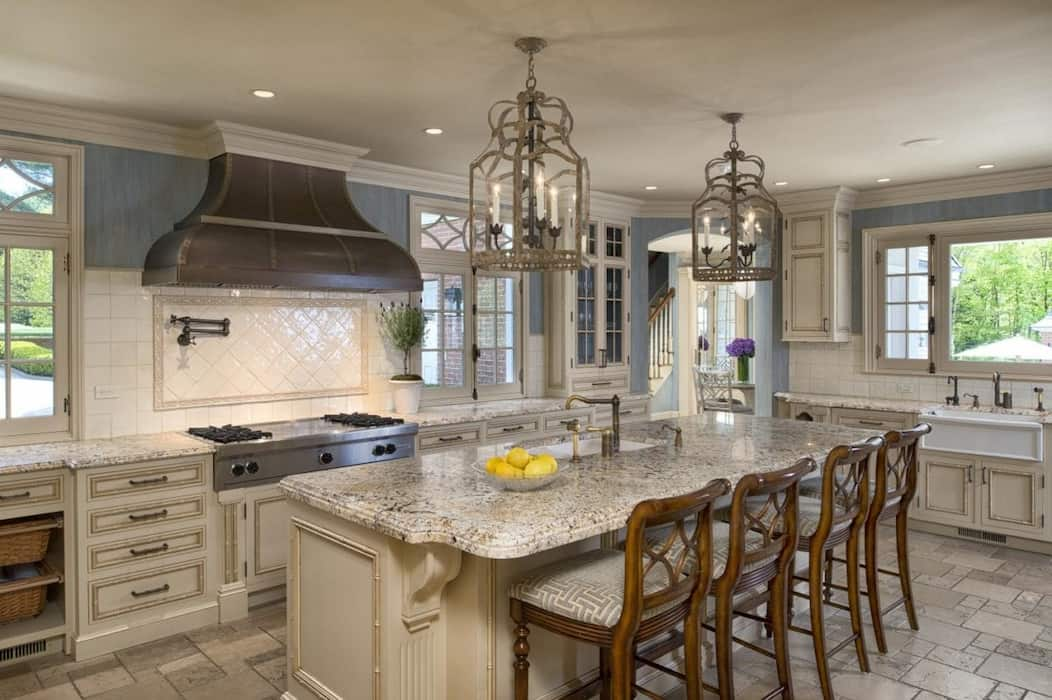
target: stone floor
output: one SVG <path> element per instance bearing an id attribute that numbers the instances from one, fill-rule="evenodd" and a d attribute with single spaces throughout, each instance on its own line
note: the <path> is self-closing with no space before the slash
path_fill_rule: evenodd
<path id="1" fill-rule="evenodd" d="M 837 697 L 849 699 L 956 700 L 1052 700 L 1052 557 L 915 532 L 911 536 L 911 564 L 920 617 L 920 632 L 911 631 L 901 611 L 888 616 L 889 655 L 879 654 L 867 625 L 867 646 L 873 673 L 859 674 L 852 648 L 833 659 L 833 681 Z M 215 625 L 78 664 L 63 657 L 50 657 L 0 670 L 0 700 L 76 700 L 83 697 L 104 700 L 266 700 L 279 697 L 284 686 L 285 611 L 281 604 L 254 610 L 248 619 L 227 625 Z M 735 655 L 736 697 L 745 700 L 762 697 L 773 684 L 773 662 L 742 648 Z M 795 695 L 800 699 L 820 698 L 809 636 L 790 634 Z M 826 623 L 827 637 L 832 645 L 844 637 L 849 624 L 845 613 L 829 608 Z M 890 531 L 885 531 L 882 542 L 885 564 L 893 562 Z M 797 624 L 809 627 L 804 601 L 797 601 Z M 892 599 L 891 579 L 884 593 L 886 603 Z M 679 699 L 683 694 L 674 691 L 669 697 Z"/>

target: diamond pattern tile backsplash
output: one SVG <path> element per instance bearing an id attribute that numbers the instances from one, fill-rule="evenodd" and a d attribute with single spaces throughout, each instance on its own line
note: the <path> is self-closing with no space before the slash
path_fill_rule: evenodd
<path id="1" fill-rule="evenodd" d="M 154 296 L 154 405 L 158 409 L 241 403 L 247 401 L 361 394 L 367 392 L 367 373 L 363 339 L 367 338 L 365 303 L 360 300 L 311 299 L 186 297 Z M 183 326 L 167 322 L 172 316 L 214 319 L 230 318 L 230 336 L 200 335 L 192 346 L 181 346 L 175 341 Z"/>

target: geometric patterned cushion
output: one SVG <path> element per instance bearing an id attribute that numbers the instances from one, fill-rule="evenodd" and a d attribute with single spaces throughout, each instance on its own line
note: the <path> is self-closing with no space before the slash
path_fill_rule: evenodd
<path id="1" fill-rule="evenodd" d="M 509 597 L 584 623 L 612 628 L 618 621 L 623 607 L 625 567 L 624 552 L 617 550 L 595 550 L 536 569 L 509 588 Z M 663 589 L 667 584 L 667 577 L 663 571 L 657 576 L 659 567 L 655 568 L 644 583 L 644 594 Z M 644 611 L 644 620 L 676 603 L 673 603 Z"/>

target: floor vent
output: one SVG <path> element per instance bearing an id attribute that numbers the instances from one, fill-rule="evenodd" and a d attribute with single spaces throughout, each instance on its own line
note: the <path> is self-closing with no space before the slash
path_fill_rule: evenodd
<path id="1" fill-rule="evenodd" d="M 42 653 L 47 650 L 47 644 L 46 640 L 38 640 L 0 649 L 0 663 L 33 655 Z"/>
<path id="2" fill-rule="evenodd" d="M 972 538 L 995 543 L 1004 544 L 1008 541 L 1005 535 L 987 532 L 985 531 L 967 528 L 958 528 L 957 532 L 960 536 Z"/>

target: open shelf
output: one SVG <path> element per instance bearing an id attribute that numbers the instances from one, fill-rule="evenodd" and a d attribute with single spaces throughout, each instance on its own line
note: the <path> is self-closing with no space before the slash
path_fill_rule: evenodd
<path id="1" fill-rule="evenodd" d="M 6 624 L 0 625 L 0 649 L 25 643 L 64 635 L 66 630 L 64 616 L 62 608 L 58 601 L 52 600 L 47 602 L 43 612 L 36 617 Z"/>

